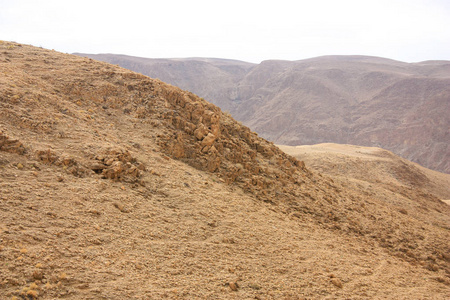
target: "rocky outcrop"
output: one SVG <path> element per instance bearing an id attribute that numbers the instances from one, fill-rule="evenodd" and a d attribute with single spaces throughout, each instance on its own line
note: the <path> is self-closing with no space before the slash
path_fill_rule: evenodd
<path id="1" fill-rule="evenodd" d="M 179 159 L 199 169 L 215 173 L 228 183 L 236 183 L 264 200 L 271 201 L 270 198 L 276 196 L 281 199 L 284 195 L 295 194 L 289 189 L 285 187 L 289 184 L 298 184 L 302 182 L 301 178 L 309 174 L 303 163 L 279 150 L 275 145 L 260 138 L 247 127 L 239 124 L 234 121 L 217 107 L 203 100 L 188 92 L 182 91 L 172 92 L 162 92 L 159 96 L 166 101 L 168 110 L 164 113 L 164 118 L 175 130 L 161 138 L 160 144 L 164 151 L 174 158 Z"/>
<path id="2" fill-rule="evenodd" d="M 96 162 L 91 165 L 91 169 L 98 174 L 101 174 L 103 178 L 111 179 L 117 181 L 134 182 L 140 177 L 145 168 L 144 164 L 137 163 L 137 161 L 128 151 L 121 149 L 111 149 L 102 151 L 94 157 Z"/>
<path id="3" fill-rule="evenodd" d="M 5 132 L 0 131 L 0 151 L 3 151 L 11 153 L 24 154 L 25 152 L 25 148 L 22 143 L 18 140 L 12 139 L 4 133 Z"/>

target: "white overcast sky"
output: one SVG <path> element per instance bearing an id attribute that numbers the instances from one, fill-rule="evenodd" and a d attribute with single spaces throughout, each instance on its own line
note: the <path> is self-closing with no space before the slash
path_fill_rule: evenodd
<path id="1" fill-rule="evenodd" d="M 14 41 L 64 52 L 105 53 L 123 54 L 153 58 L 184 57 L 212 57 L 236 59 L 257 63 L 269 59 L 297 60 L 324 55 L 366 55 L 379 56 L 409 62 L 429 60 L 450 60 L 450 0 L 322 0 L 298 1 L 280 0 L 275 1 L 231 0 L 221 1 L 207 0 L 105 1 L 88 0 L 69 1 L 61 0 L 0 0 L 0 40 Z"/>

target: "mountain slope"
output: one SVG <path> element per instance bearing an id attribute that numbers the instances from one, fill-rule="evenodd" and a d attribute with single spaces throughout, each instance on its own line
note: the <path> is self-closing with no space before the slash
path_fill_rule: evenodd
<path id="1" fill-rule="evenodd" d="M 15 43 L 0 42 L 0 200 L 0 298 L 78 299 L 133 298 L 235 299 L 325 298 L 444 298 L 449 292 L 448 246 L 450 209 L 435 196 L 412 189 L 404 212 L 397 203 L 393 204 L 327 176 L 310 171 L 304 164 L 258 136 L 213 105 L 190 93 L 156 80 L 109 64 Z"/>
<path id="2" fill-rule="evenodd" d="M 150 76 L 157 77 L 198 94 L 231 113 L 235 118 L 250 127 L 264 137 L 278 144 L 294 145 L 323 143 L 327 142 L 381 147 L 429 168 L 448 173 L 450 169 L 449 131 L 450 121 L 447 113 L 450 109 L 450 63 L 446 61 L 434 61 L 410 64 L 382 58 L 361 56 L 327 56 L 298 61 L 265 61 L 257 65 L 245 64 L 241 62 L 226 61 L 230 72 L 224 72 L 212 63 L 199 60 L 163 60 L 141 59 L 136 63 L 136 58 L 124 56 L 79 54 L 102 60 L 119 64 L 124 67 Z"/>

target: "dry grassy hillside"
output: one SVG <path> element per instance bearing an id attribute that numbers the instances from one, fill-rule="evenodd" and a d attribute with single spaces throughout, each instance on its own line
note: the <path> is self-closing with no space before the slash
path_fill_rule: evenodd
<path id="1" fill-rule="evenodd" d="M 313 170 L 331 176 L 334 180 L 351 181 L 357 185 L 364 185 L 364 189 L 370 190 L 370 193 L 382 196 L 393 201 L 394 198 L 401 197 L 403 205 L 408 199 L 404 196 L 405 191 L 416 191 L 420 193 L 428 193 L 437 197 L 442 201 L 447 202 L 450 198 L 450 175 L 427 169 L 419 165 L 406 160 L 384 149 L 373 147 L 366 147 L 350 145 L 334 144 L 325 144 L 294 146 L 287 146 L 283 145 L 277 146 L 282 150 L 290 155 L 302 160 Z M 412 201 L 415 197 L 409 197 Z"/>
<path id="2" fill-rule="evenodd" d="M 278 144 L 293 145 L 325 143 L 334 143 L 381 147 L 429 168 L 450 174 L 449 128 L 450 94 L 450 61 L 431 61 L 411 64 L 382 58 L 362 56 L 327 56 L 297 61 L 265 61 L 259 64 L 250 64 L 236 61 L 207 59 L 149 59 L 115 55 L 83 55 L 110 62 L 152 77 L 157 77 L 195 93 L 211 101 L 257 132 L 263 137 Z"/>
<path id="3" fill-rule="evenodd" d="M 322 299 L 326 298 L 377 299 L 425 298 L 442 300 L 450 293 L 449 242 L 450 208 L 433 195 L 415 192 L 404 202 L 389 203 L 351 184 L 311 171 L 304 164 L 238 123 L 218 108 L 193 94 L 164 83 L 110 64 L 11 42 L 0 43 L 0 299 Z"/>

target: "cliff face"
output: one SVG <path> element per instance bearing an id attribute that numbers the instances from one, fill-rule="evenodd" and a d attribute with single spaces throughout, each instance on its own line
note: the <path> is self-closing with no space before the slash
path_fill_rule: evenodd
<path id="1" fill-rule="evenodd" d="M 87 55 L 97 59 L 115 63 L 150 76 L 156 77 L 202 96 L 231 114 L 265 138 L 278 144 L 297 145 L 329 142 L 382 147 L 426 167 L 448 173 L 450 169 L 449 131 L 450 123 L 447 112 L 450 108 L 450 63 L 446 61 L 435 61 L 412 64 L 374 57 L 354 56 L 330 56 L 298 61 L 266 61 L 256 65 L 233 61 L 216 61 L 211 59 L 167 60 L 138 59 L 133 57 L 109 55 Z"/>
<path id="2" fill-rule="evenodd" d="M 374 197 L 363 187 L 311 171 L 303 162 L 287 154 L 200 97 L 170 85 L 110 64 L 15 43 L 0 42 L 0 256 L 6 263 L 0 265 L 0 298 L 84 299 L 95 298 L 159 298 L 220 299 L 312 297 L 363 298 L 381 296 L 386 298 L 423 297 L 431 293 L 439 299 L 448 293 L 448 250 L 450 208 L 437 197 L 418 188 L 392 190 L 388 197 Z"/>

